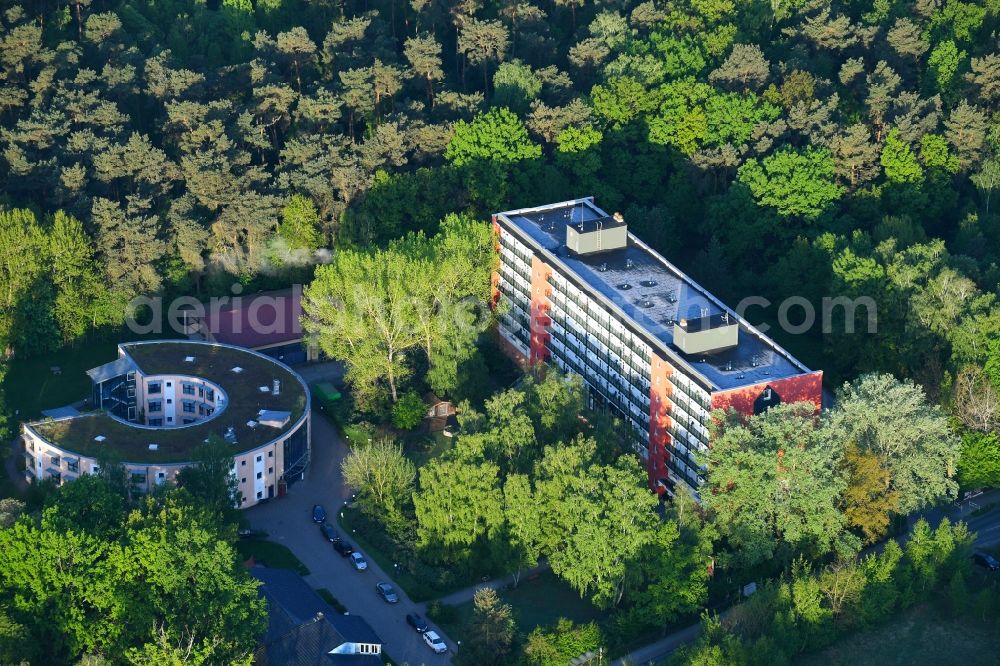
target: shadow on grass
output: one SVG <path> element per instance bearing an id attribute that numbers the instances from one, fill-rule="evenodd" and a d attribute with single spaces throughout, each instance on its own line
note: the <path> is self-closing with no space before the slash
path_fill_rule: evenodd
<path id="1" fill-rule="evenodd" d="M 257 539 L 244 539 L 236 542 L 236 548 L 243 560 L 253 559 L 258 564 L 273 568 L 278 568 L 292 570 L 302 576 L 310 575 L 310 571 L 286 546 L 269 541 Z"/>

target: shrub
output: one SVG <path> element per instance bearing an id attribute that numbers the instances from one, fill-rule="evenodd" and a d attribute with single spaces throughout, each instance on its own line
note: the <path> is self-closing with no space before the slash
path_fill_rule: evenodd
<path id="1" fill-rule="evenodd" d="M 547 629 L 535 628 L 528 637 L 524 650 L 528 663 L 534 666 L 560 666 L 589 651 L 597 652 L 603 645 L 603 635 L 595 622 L 576 626 L 570 619 L 560 618 L 553 627 Z"/>
<path id="2" fill-rule="evenodd" d="M 393 407 L 392 412 L 392 422 L 398 428 L 404 430 L 412 430 L 421 424 L 427 411 L 427 408 L 423 400 L 416 391 L 411 390 L 404 394 Z"/>
<path id="3" fill-rule="evenodd" d="M 436 600 L 428 603 L 427 608 L 427 616 L 436 623 L 443 624 L 453 623 L 457 621 L 459 615 L 457 607 L 452 605 L 444 604 Z"/>

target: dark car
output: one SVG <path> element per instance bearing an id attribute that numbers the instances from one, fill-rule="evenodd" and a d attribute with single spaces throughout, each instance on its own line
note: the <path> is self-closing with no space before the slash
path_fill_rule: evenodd
<path id="1" fill-rule="evenodd" d="M 336 542 L 340 540 L 340 536 L 331 524 L 325 521 L 320 527 L 321 531 L 323 535 L 328 541 L 332 542 Z"/>
<path id="2" fill-rule="evenodd" d="M 336 551 L 344 557 L 348 557 L 354 552 L 354 548 L 351 544 L 347 542 L 342 540 L 337 541 L 333 542 L 333 546 Z"/>
<path id="3" fill-rule="evenodd" d="M 991 571 L 995 571 L 1000 570 L 1000 563 L 997 559 L 990 555 L 985 553 L 976 553 L 972 556 L 975 563 L 976 564 Z"/>
<path id="4" fill-rule="evenodd" d="M 377 593 L 389 604 L 393 604 L 398 603 L 399 599 L 397 594 L 391 584 L 384 582 L 379 582 L 376 586 Z"/>
<path id="5" fill-rule="evenodd" d="M 325 509 L 319 504 L 315 504 L 312 510 L 312 518 L 313 522 L 321 524 L 327 520 L 327 515 Z"/>
<path id="6" fill-rule="evenodd" d="M 406 620 L 408 624 L 421 634 L 425 633 L 429 628 L 428 624 L 422 617 L 414 613 L 406 615 Z"/>

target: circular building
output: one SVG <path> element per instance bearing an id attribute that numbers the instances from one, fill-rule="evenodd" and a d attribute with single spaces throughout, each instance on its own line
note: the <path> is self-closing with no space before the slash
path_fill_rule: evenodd
<path id="1" fill-rule="evenodd" d="M 106 454 L 124 463 L 134 484 L 141 492 L 174 479 L 179 470 L 191 464 L 193 451 L 214 435 L 230 445 L 243 508 L 284 493 L 288 486 L 301 479 L 310 459 L 310 393 L 301 377 L 281 362 L 255 351 L 224 344 L 187 341 L 153 341 L 118 344 L 118 359 L 88 371 L 93 386 L 89 403 L 93 411 L 26 423 L 22 430 L 26 463 L 25 474 L 29 481 L 51 478 L 62 484 L 84 474 L 99 471 L 99 460 Z"/>

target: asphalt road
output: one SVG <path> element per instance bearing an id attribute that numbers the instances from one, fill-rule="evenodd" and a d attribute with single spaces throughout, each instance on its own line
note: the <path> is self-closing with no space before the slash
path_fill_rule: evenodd
<path id="1" fill-rule="evenodd" d="M 362 615 L 383 640 L 383 648 L 392 659 L 412 666 L 450 664 L 451 653 L 436 656 L 405 620 L 406 613 L 417 612 L 426 618 L 422 606 L 411 601 L 400 587 L 394 584 L 400 599 L 399 604 L 389 605 L 375 593 L 376 582 L 393 580 L 371 559 L 366 557 L 369 569 L 363 572 L 355 571 L 348 558 L 341 557 L 323 537 L 311 518 L 311 507 L 318 502 L 325 507 L 333 522 L 334 514 L 351 495 L 342 482 L 340 463 L 347 451 L 330 422 L 317 412 L 312 419 L 312 437 L 313 457 L 305 479 L 293 485 L 286 496 L 247 510 L 245 514 L 252 528 L 266 530 L 270 539 L 286 546 L 307 566 L 311 573 L 305 580 L 314 588 L 327 588 L 350 612 Z M 453 651 L 456 644 L 438 628 L 432 625 Z M 349 542 L 351 535 L 343 535 Z"/>

